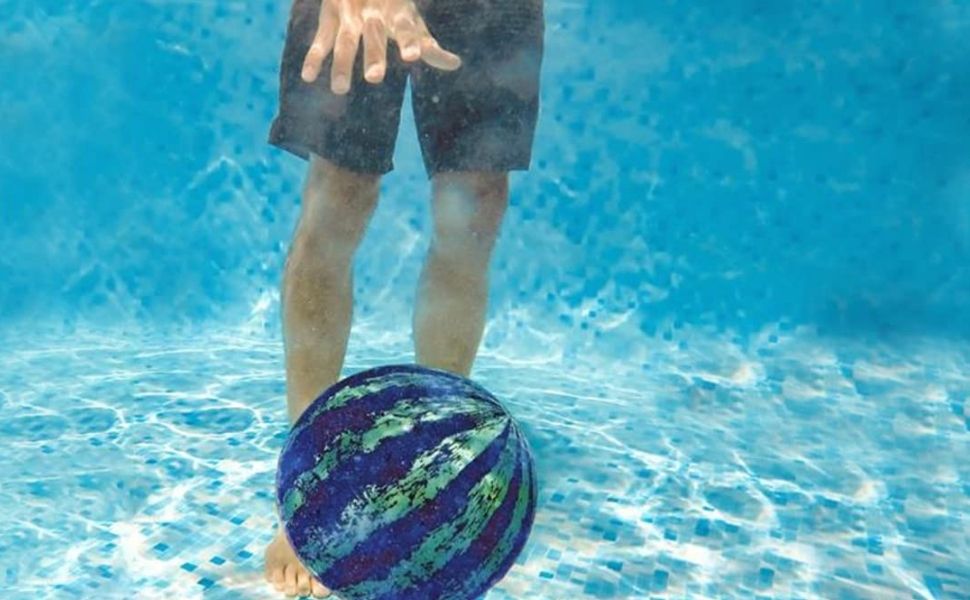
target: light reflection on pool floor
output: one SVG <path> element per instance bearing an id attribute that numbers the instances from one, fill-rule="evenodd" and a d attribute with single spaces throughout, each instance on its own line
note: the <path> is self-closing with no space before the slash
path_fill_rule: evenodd
<path id="1" fill-rule="evenodd" d="M 768 598 L 970 598 L 970 351 L 965 347 L 928 342 L 888 346 L 770 332 L 743 346 L 699 333 L 680 345 L 659 342 L 648 365 L 592 361 L 565 370 L 539 361 L 522 362 L 487 353 L 479 358 L 474 376 L 502 399 L 525 426 L 540 472 L 540 504 L 534 533 L 519 563 L 488 599 L 529 598 L 763 597 Z M 82 338 L 8 343 L 0 354 L 0 441 L 6 453 L 0 465 L 0 586 L 17 598 L 274 598 L 261 579 L 261 554 L 273 530 L 271 485 L 285 425 L 280 343 L 215 334 L 187 339 Z M 345 374 L 375 365 L 411 361 L 410 349 L 353 347 Z"/>

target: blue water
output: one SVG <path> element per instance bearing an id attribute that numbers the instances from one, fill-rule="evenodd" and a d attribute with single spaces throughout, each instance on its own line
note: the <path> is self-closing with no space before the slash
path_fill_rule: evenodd
<path id="1" fill-rule="evenodd" d="M 532 172 L 514 175 L 510 210 L 496 251 L 487 332 L 473 376 L 506 402 L 531 438 L 541 478 L 536 525 L 524 555 L 488 598 L 970 598 L 970 218 L 970 3 L 963 1 L 652 2 L 548 0 L 542 108 Z M 299 207 L 305 164 L 266 145 L 288 2 L 0 0 L 0 476 L 0 598 L 274 598 L 261 579 L 261 553 L 272 534 L 272 475 L 286 428 L 277 282 Z M 373 365 L 411 360 L 410 311 L 429 232 L 428 190 L 410 118 L 405 118 L 380 206 L 355 263 L 357 308 L 345 375 Z"/>

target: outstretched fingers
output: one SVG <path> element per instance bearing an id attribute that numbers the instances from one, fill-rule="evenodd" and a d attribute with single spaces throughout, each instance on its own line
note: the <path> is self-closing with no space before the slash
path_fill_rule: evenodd
<path id="1" fill-rule="evenodd" d="M 341 22 L 335 43 L 331 77 L 331 89 L 336 94 L 346 94 L 350 89 L 353 66 L 360 44 L 362 24 L 358 19 L 347 19 Z"/>
<path id="2" fill-rule="evenodd" d="M 435 68 L 446 71 L 453 71 L 458 69 L 461 65 L 461 60 L 459 56 L 440 47 L 434 38 L 429 35 L 422 39 L 421 54 L 422 61 Z"/>
<path id="3" fill-rule="evenodd" d="M 392 16 L 389 31 L 397 43 L 400 51 L 401 59 L 407 62 L 412 62 L 421 58 L 421 51 L 420 34 L 416 19 L 421 18 L 412 10 L 403 8 Z"/>
<path id="4" fill-rule="evenodd" d="M 309 50 L 306 55 L 302 71 L 302 78 L 309 83 L 315 82 L 319 76 L 324 61 L 333 49 L 339 25 L 339 16 L 334 2 L 324 0 L 320 13 L 318 29 Z"/>
<path id="5" fill-rule="evenodd" d="M 413 62 L 420 59 L 432 67 L 444 70 L 451 71 L 458 69 L 461 65 L 461 59 L 455 54 L 441 48 L 428 29 L 424 20 L 417 12 L 413 3 L 408 3 L 408 7 L 402 9 L 393 17 L 390 32 L 399 45 L 402 61 Z"/>
<path id="6" fill-rule="evenodd" d="M 365 9 L 362 15 L 364 19 L 363 29 L 364 51 L 364 76 L 367 81 L 373 84 L 382 82 L 386 73 L 387 37 L 388 33 L 383 16 L 377 9 Z"/>
<path id="7" fill-rule="evenodd" d="M 318 28 L 304 61 L 302 77 L 309 84 L 318 79 L 327 58 L 332 55 L 330 86 L 333 93 L 341 95 L 348 93 L 351 87 L 354 63 L 363 38 L 364 79 L 373 84 L 381 83 L 386 77 L 388 38 L 395 39 L 400 49 L 401 60 L 408 62 L 422 60 L 431 67 L 451 72 L 461 67 L 461 59 L 455 54 L 443 49 L 432 35 L 412 0 L 396 0 L 388 2 L 377 0 L 322 0 Z"/>

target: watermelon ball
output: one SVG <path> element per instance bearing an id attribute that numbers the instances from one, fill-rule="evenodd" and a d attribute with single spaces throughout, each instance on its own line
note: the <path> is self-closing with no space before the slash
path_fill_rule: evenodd
<path id="1" fill-rule="evenodd" d="M 479 597 L 506 574 L 525 544 L 534 520 L 537 487 L 533 460 L 522 431 L 499 401 L 479 384 L 450 373 L 414 365 L 389 365 L 367 370 L 344 379 L 325 391 L 295 423 L 280 455 L 277 473 L 277 506 L 285 532 L 298 557 L 315 578 L 345 600 L 407 599 L 422 600 L 442 599 L 469 600 Z"/>

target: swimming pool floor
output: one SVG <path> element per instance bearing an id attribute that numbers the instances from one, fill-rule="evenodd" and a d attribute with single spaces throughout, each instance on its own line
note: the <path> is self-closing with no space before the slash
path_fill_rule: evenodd
<path id="1" fill-rule="evenodd" d="M 535 451 L 540 477 L 539 509 L 532 537 L 518 563 L 487 600 L 590 598 L 970 598 L 970 375 L 968 347 L 927 341 L 893 345 L 817 339 L 794 331 L 771 330 L 744 342 L 699 333 L 673 342 L 658 341 L 647 365 L 598 360 L 568 367 L 483 354 L 473 376 L 500 397 L 523 424 Z M 188 338 L 80 336 L 5 343 L 0 354 L 0 442 L 5 452 L 0 464 L 0 586 L 2 598 L 276 598 L 261 580 L 262 552 L 274 529 L 271 490 L 276 457 L 285 433 L 281 346 L 278 341 L 216 333 Z M 345 374 L 376 365 L 411 361 L 409 348 L 352 347 Z"/>

